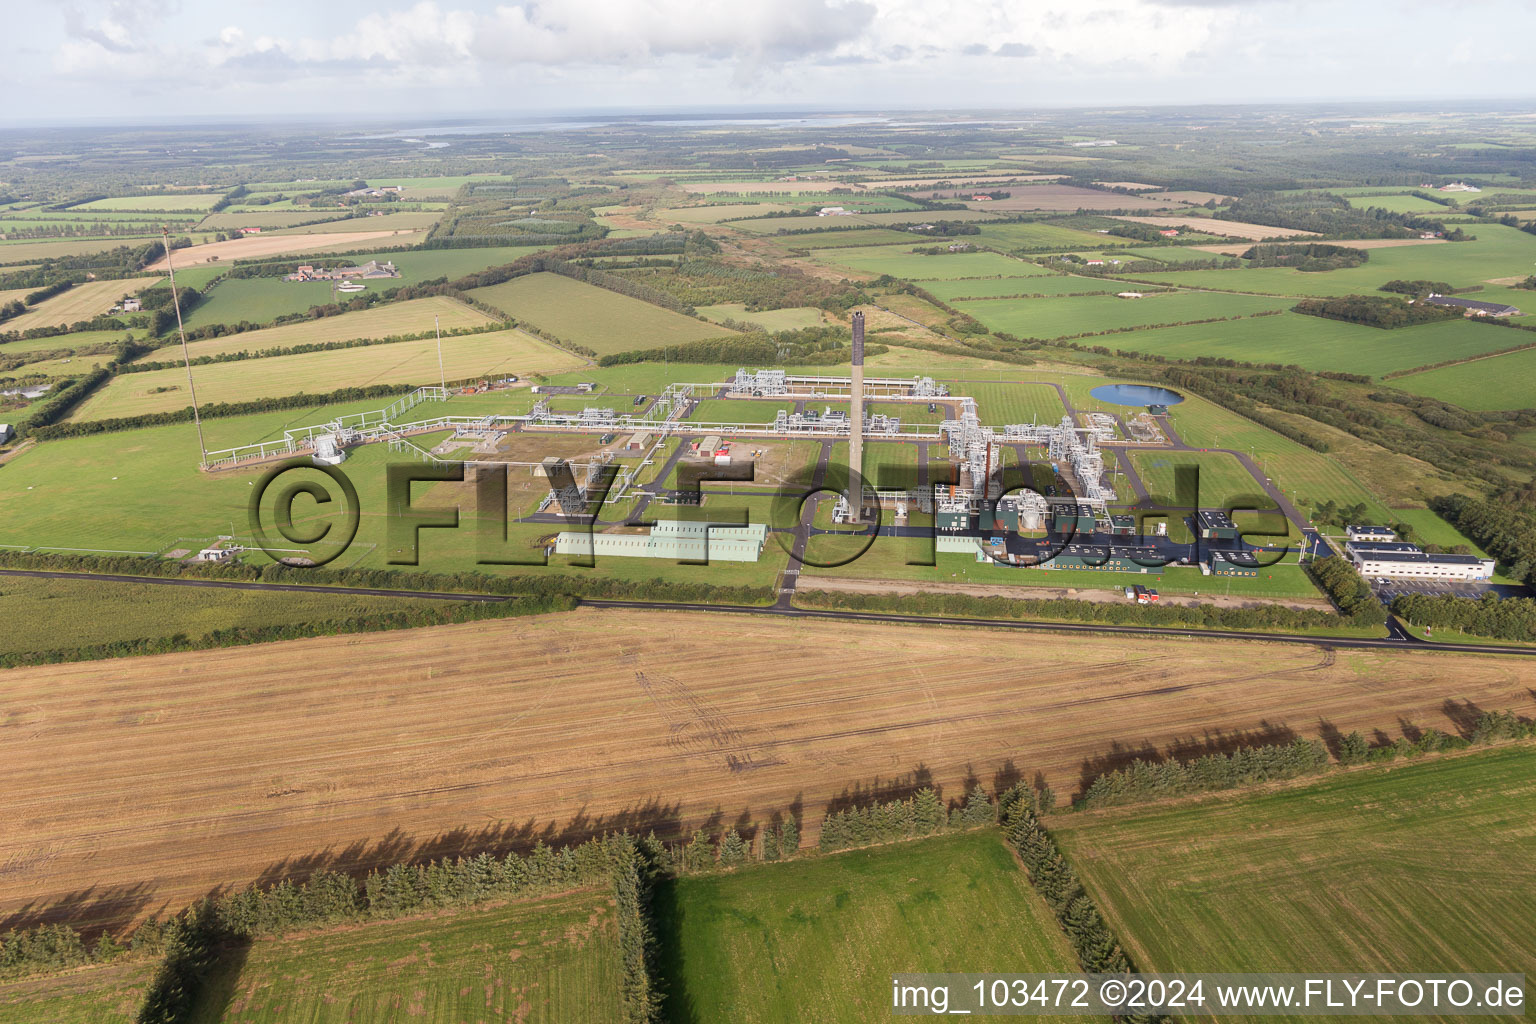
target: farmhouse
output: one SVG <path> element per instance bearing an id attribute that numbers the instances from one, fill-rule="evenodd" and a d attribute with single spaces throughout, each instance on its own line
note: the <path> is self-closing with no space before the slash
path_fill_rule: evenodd
<path id="1" fill-rule="evenodd" d="M 1461 309 L 1464 316 L 1489 317 L 1499 318 L 1520 315 L 1520 309 L 1510 305 L 1457 298 L 1432 293 L 1424 300 L 1429 304 Z"/>
<path id="2" fill-rule="evenodd" d="M 121 309 L 124 313 L 141 311 L 142 307 L 141 300 L 136 297 L 126 297 L 121 304 Z"/>
<path id="3" fill-rule="evenodd" d="M 241 227 L 239 230 L 242 235 L 252 235 L 262 233 L 262 228 L 258 226 L 254 226 L 250 227 Z"/>
<path id="4" fill-rule="evenodd" d="M 380 263 L 374 259 L 359 266 L 332 268 L 317 268 L 311 265 L 300 265 L 294 273 L 286 276 L 283 280 L 294 281 L 317 281 L 359 278 L 368 279 L 397 278 L 401 276 L 399 271 L 391 261 Z"/>
<path id="5" fill-rule="evenodd" d="M 10 424 L 0 423 L 0 443 L 4 443 L 10 440 L 13 435 L 13 429 Z"/>
<path id="6" fill-rule="evenodd" d="M 988 201 L 992 201 L 994 197 L 990 195 L 982 193 L 972 195 L 971 200 L 977 202 Z"/>
<path id="7" fill-rule="evenodd" d="M 1463 192 L 1474 193 L 1483 191 L 1480 187 L 1467 184 L 1463 182 L 1455 182 L 1440 187 L 1439 191 L 1448 192 Z"/>
<path id="8" fill-rule="evenodd" d="M 829 207 L 824 207 L 818 210 L 817 216 L 821 217 L 832 216 L 840 216 L 851 215 L 852 212 L 840 206 L 833 206 Z"/>
<path id="9" fill-rule="evenodd" d="M 1139 299 L 1144 297 L 1144 293 L 1132 291 L 1123 292 L 1117 293 L 1117 298 L 1128 299 Z"/>
<path id="10" fill-rule="evenodd" d="M 1159 229 L 1158 233 L 1164 237 L 1177 237 L 1180 232 L 1176 229 Z"/>

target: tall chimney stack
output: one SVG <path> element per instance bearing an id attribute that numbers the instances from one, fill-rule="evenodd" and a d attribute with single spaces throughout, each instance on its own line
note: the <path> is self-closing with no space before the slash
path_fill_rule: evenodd
<path id="1" fill-rule="evenodd" d="M 853 522 L 863 522 L 862 428 L 863 417 L 864 313 L 855 311 L 852 315 L 852 361 L 850 399 L 849 496 Z"/>

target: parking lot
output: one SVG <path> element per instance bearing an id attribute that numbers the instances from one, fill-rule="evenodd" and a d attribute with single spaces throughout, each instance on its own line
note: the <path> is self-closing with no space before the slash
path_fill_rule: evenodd
<path id="1" fill-rule="evenodd" d="M 1370 578 L 1369 581 L 1378 597 L 1388 605 L 1399 594 L 1421 594 L 1470 598 L 1478 598 L 1493 588 L 1487 583 L 1467 581 L 1441 581 Z"/>

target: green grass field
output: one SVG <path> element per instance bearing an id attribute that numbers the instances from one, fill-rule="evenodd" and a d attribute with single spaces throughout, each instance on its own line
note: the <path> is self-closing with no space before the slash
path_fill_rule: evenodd
<path id="1" fill-rule="evenodd" d="M 1407 213 L 1431 217 L 1438 213 L 1450 212 L 1449 208 L 1443 205 L 1417 196 L 1407 194 L 1389 195 L 1356 196 L 1348 199 L 1350 206 L 1360 209 L 1375 207 L 1398 213 Z"/>
<path id="2" fill-rule="evenodd" d="M 1284 308 L 1287 303 L 1266 297 L 1209 293 L 1150 294 L 1139 300 L 1119 299 L 1113 295 L 1011 300 L 982 300 L 959 303 L 959 307 L 994 331 L 1006 332 L 1020 337 L 1051 338 L 1154 324 L 1169 324 L 1218 317 L 1231 317 Z"/>
<path id="3" fill-rule="evenodd" d="M 1130 454 L 1133 466 L 1152 495 L 1174 501 L 1180 497 L 1176 492 L 1176 477 L 1178 470 L 1184 467 L 1198 467 L 1198 506 L 1203 507 L 1228 507 L 1233 501 L 1257 499 L 1254 503 L 1261 507 L 1269 507 L 1272 503 L 1264 494 L 1260 486 L 1233 455 L 1222 453 L 1203 453 L 1156 451 L 1138 451 Z"/>
<path id="4" fill-rule="evenodd" d="M 129 1024 L 137 1019 L 138 1011 L 157 964 L 155 958 L 137 957 L 127 960 L 46 977 L 0 983 L 0 1024 Z"/>
<path id="5" fill-rule="evenodd" d="M 1019 296 L 1051 296 L 1114 293 L 1136 287 L 1119 282 L 1085 277 L 1052 274 L 1021 277 L 923 281 L 917 282 L 922 288 L 941 300 L 950 303 L 965 299 L 983 299 Z"/>
<path id="6" fill-rule="evenodd" d="M 696 320 L 657 306 L 557 274 L 545 272 L 520 277 L 501 284 L 473 290 L 468 294 L 520 320 L 525 320 L 563 340 L 605 354 L 690 342 L 729 333 L 716 325 Z"/>
<path id="7" fill-rule="evenodd" d="M 439 323 L 444 331 L 485 326 L 495 322 L 492 318 L 456 299 L 445 296 L 434 297 L 382 304 L 362 310 L 325 317 L 302 320 L 269 328 L 191 341 L 188 346 L 192 358 L 239 351 L 256 352 L 307 344 L 421 334 L 434 331 L 434 323 Z M 162 351 L 142 357 L 139 361 L 163 361 L 168 357 Z"/>
<path id="8" fill-rule="evenodd" d="M 845 247 L 905 246 L 911 244 L 915 236 L 911 232 L 880 228 L 868 228 L 849 230 L 826 230 L 809 233 L 764 236 L 791 250 L 816 250 Z"/>
<path id="9" fill-rule="evenodd" d="M 1536 860 L 1529 829 L 1536 806 L 1536 749 L 1526 745 L 1335 775 L 1316 783 L 1283 790 L 1047 819 L 1050 829 L 1143 971 L 1499 971 L 1536 973 L 1536 893 L 1529 884 Z M 1451 723 L 1441 719 L 1414 724 L 1449 729 Z"/>
<path id="10" fill-rule="evenodd" d="M 734 422 L 746 424 L 772 424 L 779 409 L 793 411 L 795 403 L 791 401 L 777 401 L 762 399 L 707 399 L 700 402 L 690 417 L 691 421 L 706 422 Z"/>
<path id="11" fill-rule="evenodd" d="M 147 583 L 100 583 L 91 581 L 9 577 L 0 580 L 0 597 L 11 625 L 0 638 L 0 655 L 157 639 L 182 634 L 195 639 L 217 630 L 329 621 L 362 615 L 440 606 L 441 602 L 410 598 L 383 598 L 344 593 L 330 595 L 189 588 Z M 182 549 L 194 551 L 214 541 L 213 534 L 183 541 Z M 244 535 L 246 523 L 236 520 L 235 529 Z"/>
<path id="12" fill-rule="evenodd" d="M 75 212 L 94 211 L 148 211 L 159 212 L 206 211 L 224 197 L 219 193 L 204 193 L 206 194 L 152 195 L 102 199 L 68 208 Z"/>
<path id="13" fill-rule="evenodd" d="M 979 383 L 967 381 L 949 384 L 954 395 L 967 395 L 975 399 L 982 422 L 995 426 L 1019 423 L 1059 423 L 1066 411 L 1057 392 L 1050 384 L 1030 382 L 1016 383 Z"/>
<path id="14" fill-rule="evenodd" d="M 819 252 L 814 259 L 819 263 L 844 267 L 875 274 L 886 274 L 915 281 L 942 280 L 977 277 L 1018 277 L 1049 273 L 1032 263 L 988 252 L 962 253 L 929 256 L 891 248 L 831 250 Z"/>
<path id="15" fill-rule="evenodd" d="M 262 940 L 233 955 L 211 973 L 187 1019 L 194 1024 L 273 1024 L 303 1020 L 309 1024 L 365 1024 L 409 1020 L 432 1024 L 459 1024 L 464 1021 L 513 1020 L 534 1024 L 620 1022 L 620 957 L 614 911 L 607 895 L 575 893 L 537 901 L 418 919 L 367 924 L 278 940 Z"/>
<path id="16" fill-rule="evenodd" d="M 1524 334 L 1459 319 L 1388 330 L 1286 312 L 1276 316 L 1139 331 L 1116 336 L 1113 347 L 1182 359 L 1215 356 L 1260 363 L 1296 364 L 1314 370 L 1340 371 L 1374 376 L 1457 358 L 1464 358 L 1528 343 Z"/>
<path id="17" fill-rule="evenodd" d="M 1289 295 L 1372 294 L 1381 284 L 1393 279 L 1446 281 L 1456 287 L 1478 286 L 1494 278 L 1528 275 L 1536 258 L 1536 236 L 1502 225 L 1476 224 L 1468 230 L 1477 237 L 1472 241 L 1399 246 L 1369 250 L 1369 261 L 1357 267 L 1325 272 L 1305 272 L 1284 268 L 1263 268 L 1236 270 L 1203 270 L 1135 275 L 1164 283 Z"/>
<path id="18" fill-rule="evenodd" d="M 815 307 L 797 307 L 749 312 L 743 303 L 727 303 L 695 307 L 698 314 L 712 321 L 718 322 L 728 318 L 740 322 L 754 323 L 771 332 L 776 332 L 818 326 L 823 322 L 823 312 Z"/>
<path id="19" fill-rule="evenodd" d="M 673 1023 L 729 1021 L 741 1024 L 884 1021 L 890 1018 L 890 974 L 911 971 L 1073 971 L 1077 964 L 1053 918 L 993 829 L 739 870 L 729 875 L 687 876 L 664 888 L 657 900 L 664 978 L 670 987 L 669 1007 Z"/>
<path id="20" fill-rule="evenodd" d="M 1391 385 L 1410 392 L 1436 398 L 1474 410 L 1536 408 L 1536 348 L 1521 351 L 1427 371 L 1394 379 Z M 1505 331 L 1523 340 L 1531 336 L 1520 332 Z"/>
<path id="21" fill-rule="evenodd" d="M 185 326 L 190 329 L 210 324 L 269 323 L 279 316 L 304 312 L 315 306 L 349 301 L 355 294 L 333 292 L 331 282 L 291 282 L 276 278 L 226 279 L 207 291 L 203 300 L 183 317 Z M 371 291 L 379 292 L 402 283 L 396 279 L 385 278 L 358 282 Z"/>
<path id="22" fill-rule="evenodd" d="M 1030 223 L 983 224 L 979 236 L 964 236 L 963 240 L 979 240 L 983 244 L 1008 249 L 1062 249 L 1107 244 L 1104 236 L 1047 223 L 1036 222 Z M 935 216 L 950 217 L 949 213 Z"/>
<path id="23" fill-rule="evenodd" d="M 421 385 L 434 384 L 444 376 L 450 381 L 489 375 L 512 374 L 522 376 L 545 369 L 560 369 L 580 363 L 579 358 L 515 329 L 476 335 L 445 337 L 441 343 L 441 364 L 438 343 L 432 339 L 194 366 L 193 373 L 200 403 L 233 402 L 303 393 L 322 394 L 344 388 L 396 383 Z M 184 368 L 171 368 L 118 376 L 82 404 L 70 417 L 76 420 L 109 418 L 183 409 L 191 404 Z"/>

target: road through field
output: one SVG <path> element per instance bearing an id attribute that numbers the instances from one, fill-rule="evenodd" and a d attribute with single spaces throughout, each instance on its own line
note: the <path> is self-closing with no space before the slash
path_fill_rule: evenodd
<path id="1" fill-rule="evenodd" d="M 588 608 L 564 615 L 7 671 L 0 703 L 0 790 L 8 794 L 8 827 L 0 833 L 0 929 L 42 917 L 90 922 L 128 919 L 178 906 L 218 885 L 507 845 L 625 826 L 669 832 L 704 821 L 761 820 L 798 803 L 812 840 L 828 803 L 928 776 L 953 798 L 972 775 L 988 784 L 1040 770 L 1060 793 L 1074 792 L 1086 767 L 1143 748 L 1315 733 L 1323 722 L 1341 729 L 1451 727 L 1446 702 L 1532 713 L 1528 664 L 1513 658 L 1322 648 L 1310 645 L 947 628 L 825 618 Z"/>

